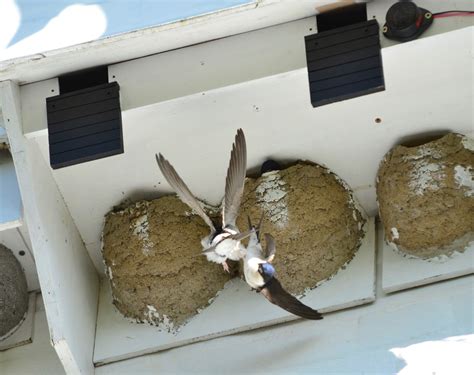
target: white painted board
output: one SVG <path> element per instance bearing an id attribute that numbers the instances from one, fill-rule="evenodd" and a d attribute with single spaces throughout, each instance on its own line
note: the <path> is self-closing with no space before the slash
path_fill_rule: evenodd
<path id="1" fill-rule="evenodd" d="M 269 157 L 280 159 L 307 159 L 327 166 L 348 183 L 364 210 L 372 216 L 377 214 L 375 178 L 380 161 L 388 150 L 402 140 L 422 134 L 451 131 L 462 133 L 472 132 L 472 110 L 473 97 L 472 74 L 472 27 L 382 49 L 386 87 L 385 91 L 316 108 L 311 107 L 306 68 L 141 107 L 123 112 L 124 154 L 114 156 L 53 171 L 53 175 L 97 269 L 103 273 L 100 239 L 105 214 L 125 198 L 136 199 L 156 197 L 172 191 L 157 168 L 154 153 L 161 152 L 171 161 L 190 188 L 198 197 L 215 204 L 222 200 L 226 172 L 231 145 L 237 128 L 242 127 L 246 133 L 249 169 L 259 168 L 262 162 Z M 49 162 L 48 137 L 37 137 L 44 159 Z M 233 44 L 222 45 L 222 54 L 233 48 Z M 169 75 L 179 77 L 179 70 Z M 382 118 L 382 123 L 375 123 L 375 118 Z M 158 82 L 155 90 L 161 90 Z M 235 69 L 239 68 L 237 59 Z"/>
<path id="2" fill-rule="evenodd" d="M 252 291 L 244 281 L 236 278 L 230 281 L 211 304 L 199 314 L 194 317 L 176 334 L 161 331 L 156 327 L 145 324 L 132 323 L 121 315 L 113 306 L 109 282 L 104 279 L 101 288 L 94 355 L 94 364 L 99 365 L 137 356 L 212 338 L 272 325 L 296 319 L 296 317 L 271 304 L 263 297 Z M 367 231 L 360 248 L 353 259 L 344 270 L 340 270 L 335 276 L 307 294 L 302 301 L 324 313 L 374 301 L 375 265 L 375 238 L 374 219 L 370 218 L 366 225 Z M 313 324 L 322 324 L 318 321 Z"/>
<path id="3" fill-rule="evenodd" d="M 122 111 L 186 96 L 257 79 L 305 67 L 306 63 L 304 36 L 313 33 L 316 27 L 316 18 L 307 18 L 235 36 L 228 39 L 221 39 L 208 43 L 200 44 L 109 66 L 109 81 L 119 81 L 121 93 L 120 97 Z M 236 70 L 236 60 L 239 65 Z"/>
<path id="4" fill-rule="evenodd" d="M 23 203 L 25 208 L 25 214 L 44 300 L 51 341 L 67 373 L 81 373 L 88 374 L 93 372 L 92 356 L 93 352 L 99 286 L 97 274 L 84 246 L 83 241 L 49 169 L 43 158 L 34 139 L 26 140 L 22 133 L 23 129 L 19 86 L 13 81 L 0 82 L 0 98 L 2 110 L 17 174 Z"/>
<path id="5" fill-rule="evenodd" d="M 382 250 L 383 263 L 382 264 L 382 287 L 384 292 L 389 293 L 414 287 L 474 273 L 474 242 L 471 242 L 467 249 L 462 253 L 455 253 L 451 258 L 441 257 L 429 260 L 425 260 L 402 254 L 394 249 L 386 243 L 383 229 L 381 227 L 379 239 Z"/>
<path id="6" fill-rule="evenodd" d="M 5 229 L 17 227 L 21 225 L 22 211 L 22 203 L 13 160 L 9 152 L 5 150 L 0 150 L 0 231 Z"/>
<path id="7" fill-rule="evenodd" d="M 33 338 L 34 319 L 36 308 L 36 292 L 30 292 L 28 299 L 28 310 L 23 321 L 19 327 L 9 337 L 2 341 L 0 341 L 0 351 L 2 351 L 23 345 L 31 343 Z"/>
<path id="8" fill-rule="evenodd" d="M 26 137 L 30 138 L 34 136 L 35 132 L 44 130 L 46 133 L 47 123 L 46 98 L 59 95 L 59 82 L 58 78 L 54 78 L 45 80 L 29 85 L 20 86 L 20 93 L 22 106 L 23 122 L 25 124 L 23 131 Z"/>
<path id="9" fill-rule="evenodd" d="M 34 259 L 28 239 L 24 237 L 21 229 L 23 226 L 0 231 L 0 243 L 12 251 L 15 256 L 20 263 L 25 273 L 28 287 L 28 291 L 38 291 L 40 287 L 36 267 Z M 19 255 L 24 253 L 24 255 Z"/>
<path id="10" fill-rule="evenodd" d="M 28 224 L 24 217 L 23 217 L 21 226 L 17 228 L 20 236 L 21 236 L 23 241 L 24 241 L 26 247 L 29 249 L 32 256 L 34 259 L 34 254 L 33 254 L 31 241 L 28 229 Z"/>
<path id="11" fill-rule="evenodd" d="M 14 80 L 21 83 L 41 81 L 52 77 L 87 68 L 130 60 L 149 55 L 215 40 L 242 33 L 309 17 L 314 17 L 316 4 L 319 0 L 293 2 L 269 0 L 258 0 L 257 4 L 253 1 L 243 5 L 156 26 L 133 31 L 68 47 L 48 51 L 44 51 L 40 54 L 0 62 L 0 81 L 7 80 Z M 63 39 L 64 35 L 58 35 L 58 39 Z M 124 25 L 130 20 L 124 19 Z"/>
<path id="12" fill-rule="evenodd" d="M 431 375 L 474 375 L 474 363 L 472 356 L 474 342 L 472 313 L 474 277 L 467 276 L 399 293 L 377 297 L 377 302 L 329 315 L 319 325 L 311 321 L 300 321 L 207 341 L 96 368 L 95 375 L 140 374 L 174 375 L 201 374 L 251 375 L 255 374 L 278 375 Z"/>

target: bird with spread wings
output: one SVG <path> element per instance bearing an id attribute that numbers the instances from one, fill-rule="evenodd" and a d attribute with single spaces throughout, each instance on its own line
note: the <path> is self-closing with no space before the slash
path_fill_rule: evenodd
<path id="1" fill-rule="evenodd" d="M 247 154 L 245 137 L 242 129 L 238 129 L 232 149 L 226 178 L 224 199 L 220 222 L 213 222 L 195 197 L 170 163 L 162 154 L 156 155 L 156 159 L 162 174 L 181 200 L 191 208 L 195 213 L 199 215 L 210 228 L 210 234 L 201 240 L 203 251 L 209 261 L 222 264 L 224 269 L 229 273 L 229 268 L 227 263 L 227 259 L 238 261 L 244 257 L 246 253 L 246 248 L 240 241 L 251 234 L 251 230 L 241 233 L 237 227 L 236 222 L 243 193 L 246 174 Z"/>

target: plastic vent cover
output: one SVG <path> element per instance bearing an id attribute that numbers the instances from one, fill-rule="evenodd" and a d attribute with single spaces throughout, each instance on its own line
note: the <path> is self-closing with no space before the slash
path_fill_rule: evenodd
<path id="1" fill-rule="evenodd" d="M 313 107 L 319 106 L 380 91 L 385 90 L 379 36 L 379 26 L 376 20 L 370 20 L 306 36 L 305 40 L 307 63 L 311 100 Z"/>
<path id="2" fill-rule="evenodd" d="M 54 169 L 93 160 L 121 153 L 123 152 L 122 124 L 118 82 L 112 82 L 47 98 L 47 108 L 50 158 L 50 166 Z"/>

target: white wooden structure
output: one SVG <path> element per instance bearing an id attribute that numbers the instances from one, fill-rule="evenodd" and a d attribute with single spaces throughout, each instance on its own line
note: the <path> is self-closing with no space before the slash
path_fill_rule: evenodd
<path id="1" fill-rule="evenodd" d="M 419 280 L 410 276 L 405 282 L 386 285 L 387 277 L 395 277 L 379 232 L 377 246 L 373 224 L 365 241 L 373 242 L 358 253 L 366 258 L 338 274 L 311 302 L 330 311 L 376 300 L 372 305 L 331 313 L 319 324 L 301 321 L 194 344 L 148 356 L 141 355 L 196 341 L 194 334 L 172 343 L 159 339 L 153 327 L 136 327 L 116 316 L 110 304 L 107 288 L 100 288 L 103 271 L 100 236 L 105 212 L 124 199 L 151 198 L 170 191 L 155 167 L 154 153 L 174 154 L 173 162 L 197 195 L 215 204 L 221 199 L 226 161 L 218 157 L 227 153 L 228 143 L 237 127 L 243 127 L 248 139 L 248 167 L 255 168 L 268 157 L 308 159 L 329 167 L 350 185 L 368 216 L 376 217 L 375 176 L 381 158 L 392 146 L 418 134 L 452 131 L 474 136 L 473 106 L 473 20 L 454 20 L 436 24 L 420 39 L 404 45 L 383 41 L 383 57 L 386 91 L 313 109 L 309 100 L 303 36 L 316 32 L 315 9 L 332 1 L 293 2 L 265 0 L 220 12 L 71 47 L 0 64 L 0 106 L 11 149 L 23 210 L 19 209 L 19 199 L 8 201 L 20 213 L 1 220 L 0 228 L 20 227 L 26 221 L 31 248 L 29 283 L 34 284 L 36 267 L 50 333 L 38 326 L 39 340 L 46 343 L 48 336 L 66 373 L 166 372 L 215 371 L 225 365 L 228 372 L 348 372 L 353 364 L 357 372 L 392 372 L 401 368 L 398 362 L 413 342 L 411 332 L 423 342 L 472 333 L 472 276 L 388 296 L 383 292 L 418 286 Z M 109 66 L 109 79 L 120 83 L 125 154 L 52 171 L 49 164 L 45 98 L 59 94 L 57 75 L 105 63 Z M 206 336 L 205 316 L 198 336 L 201 341 L 289 320 L 286 314 L 267 315 L 270 305 L 265 305 L 258 318 L 244 313 L 231 328 L 225 320 Z M 0 372 L 31 371 L 29 361 L 15 367 L 15 351 L 0 352 Z M 223 303 L 214 305 L 214 317 L 230 314 L 241 299 L 224 296 Z M 473 273 L 472 253 L 464 258 L 462 273 L 445 266 L 443 279 Z M 368 15 L 382 22 L 390 1 L 369 2 Z M 343 294 L 348 282 L 358 289 L 350 298 Z M 54 373 L 60 368 L 49 353 L 48 366 Z M 187 161 L 206 160 L 202 169 Z M 259 308 L 260 302 L 248 301 L 248 309 Z M 209 142 L 210 133 L 216 147 L 200 147 Z M 42 310 L 34 318 L 45 324 Z M 427 7 L 435 8 L 435 1 L 425 1 Z M 272 358 L 270 363 L 262 364 L 261 357 Z M 451 9 L 461 2 L 449 1 Z M 375 362 L 370 354 L 375 347 Z M 206 362 L 196 363 L 204 355 Z M 239 345 L 235 358 L 232 350 Z M 406 345 L 405 352 L 396 346 Z M 378 264 L 375 278 L 375 257 Z"/>

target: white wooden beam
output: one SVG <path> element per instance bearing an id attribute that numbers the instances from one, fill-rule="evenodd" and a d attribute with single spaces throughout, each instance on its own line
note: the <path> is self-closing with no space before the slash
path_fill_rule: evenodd
<path id="1" fill-rule="evenodd" d="M 85 248 L 81 237 L 59 191 L 48 166 L 41 155 L 35 140 L 27 140 L 22 133 L 22 119 L 19 86 L 11 81 L 0 82 L 0 102 L 17 174 L 25 213 L 37 267 L 39 279 L 44 299 L 52 343 L 67 373 L 80 373 L 89 374 L 94 372 L 92 358 L 94 343 L 99 283 L 97 274 Z"/>
<path id="2" fill-rule="evenodd" d="M 22 122 L 24 135 L 28 138 L 36 137 L 47 134 L 47 123 L 46 98 L 58 95 L 59 93 L 59 82 L 58 78 L 41 81 L 33 84 L 24 85 L 20 87 L 20 98 L 22 106 Z"/>
<path id="3" fill-rule="evenodd" d="M 214 41 L 109 66 L 109 81 L 117 81 L 121 88 L 121 103 L 122 111 L 157 103 L 236 84 L 291 71 L 306 67 L 306 59 L 304 37 L 316 31 L 316 17 L 311 17 Z"/>
<path id="4" fill-rule="evenodd" d="M 69 72 L 100 65 L 115 63 L 175 49 L 271 26 L 311 16 L 316 14 L 316 7 L 335 2 L 335 0 L 313 0 L 309 1 L 275 0 L 257 0 L 241 5 L 156 26 L 133 31 L 85 43 L 6 61 L 0 63 L 0 80 L 15 80 L 22 84 L 51 78 Z"/>
<path id="5" fill-rule="evenodd" d="M 318 12 L 326 10 L 339 2 L 335 0 L 308 0 L 304 1 L 284 0 L 255 0 L 243 5 L 191 17 L 152 27 L 132 31 L 80 44 L 0 62 L 0 80 L 14 80 L 24 84 L 52 78 L 65 73 L 100 65 L 108 65 L 198 44 L 309 17 L 314 17 Z M 455 17 L 438 20 L 421 38 L 462 28 L 473 24 L 472 17 Z M 473 9 L 472 0 L 418 0 L 417 4 L 435 12 L 450 9 Z M 386 11 L 393 4 L 394 0 L 382 0 L 372 1 L 368 0 L 368 18 L 378 18 L 380 24 L 384 24 Z M 383 37 L 382 46 L 394 44 Z M 354 2 L 366 2 L 363 0 L 354 0 Z"/>

